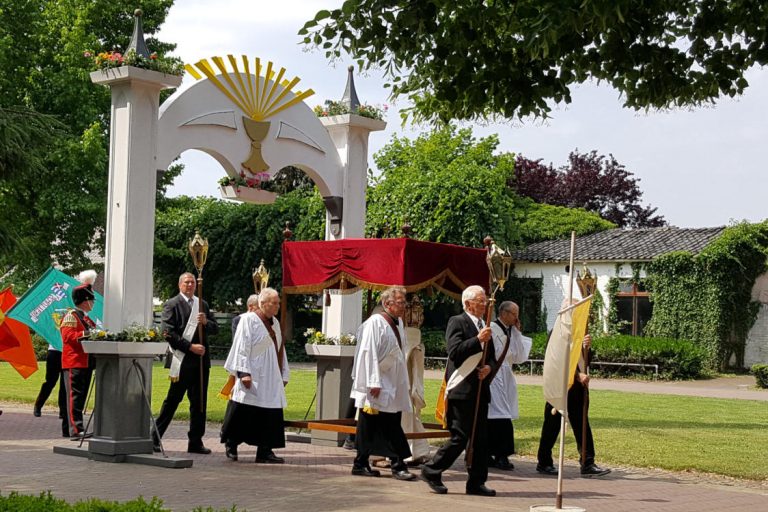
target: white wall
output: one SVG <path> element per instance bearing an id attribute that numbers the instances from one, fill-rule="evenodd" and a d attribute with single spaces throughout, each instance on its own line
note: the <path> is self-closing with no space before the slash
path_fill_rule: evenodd
<path id="1" fill-rule="evenodd" d="M 551 329 L 554 325 L 557 314 L 568 293 L 568 274 L 565 269 L 566 263 L 518 263 L 514 267 L 514 274 L 518 277 L 543 278 L 542 307 L 546 307 L 547 313 L 547 330 Z M 591 273 L 597 277 L 597 284 L 604 301 L 603 318 L 607 317 L 609 304 L 608 299 L 607 288 L 610 278 L 615 277 L 628 278 L 632 277 L 632 268 L 630 264 L 622 265 L 617 276 L 615 263 L 588 263 L 587 265 Z M 575 298 L 582 298 L 575 280 L 575 271 L 574 274 L 573 294 Z M 574 270 L 581 270 L 584 266 L 579 262 Z M 641 270 L 640 277 L 645 277 L 645 272 Z"/>

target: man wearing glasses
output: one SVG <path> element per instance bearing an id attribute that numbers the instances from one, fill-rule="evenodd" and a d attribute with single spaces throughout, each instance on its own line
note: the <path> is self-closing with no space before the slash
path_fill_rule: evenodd
<path id="1" fill-rule="evenodd" d="M 384 311 L 370 316 L 361 326 L 357 334 L 358 340 L 353 368 L 353 385 L 351 395 L 359 411 L 356 434 L 357 453 L 353 465 L 352 474 L 357 476 L 380 477 L 380 471 L 371 469 L 369 459 L 372 454 L 390 458 L 392 476 L 399 480 L 413 480 L 417 477 L 408 471 L 405 459 L 411 456 L 410 448 L 401 424 L 403 411 L 411 411 L 410 389 L 405 358 L 402 348 L 405 342 L 405 331 L 402 319 L 406 308 L 405 288 L 393 287 L 382 291 L 381 301 Z"/>
<path id="2" fill-rule="evenodd" d="M 474 454 L 466 486 L 466 495 L 495 496 L 496 491 L 485 486 L 488 473 L 487 421 L 490 398 L 490 382 L 486 378 L 497 365 L 493 343 L 488 344 L 486 364 L 480 366 L 484 343 L 491 341 L 492 331 L 484 320 L 487 303 L 485 292 L 481 286 L 470 286 L 463 291 L 462 298 L 464 312 L 449 319 L 446 331 L 446 339 L 448 358 L 446 370 L 447 424 L 451 437 L 437 452 L 432 461 L 422 466 L 422 477 L 436 494 L 444 494 L 448 492 L 441 478 L 442 472 L 451 467 L 455 461 L 466 447 L 472 432 L 473 422 L 476 414 L 477 421 L 473 443 Z M 479 388 L 480 398 L 477 411 L 474 410 Z"/>

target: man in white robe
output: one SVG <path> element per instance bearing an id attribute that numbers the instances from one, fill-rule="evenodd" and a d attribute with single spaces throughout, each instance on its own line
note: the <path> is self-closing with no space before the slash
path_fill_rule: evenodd
<path id="1" fill-rule="evenodd" d="M 525 362 L 528 358 L 532 344 L 532 339 L 524 336 L 520 333 L 519 308 L 514 302 L 507 301 L 500 303 L 497 320 L 491 324 L 495 353 L 501 355 L 509 336 L 509 348 L 491 384 L 491 399 L 488 412 L 489 466 L 504 470 L 511 470 L 515 467 L 507 458 L 515 452 L 513 420 L 519 417 L 517 386 L 511 365 Z"/>
<path id="2" fill-rule="evenodd" d="M 287 405 L 285 390 L 289 377 L 288 363 L 283 344 L 279 323 L 276 317 L 280 304 L 278 293 L 273 288 L 264 288 L 259 295 L 259 309 L 242 314 L 230 352 L 225 364 L 225 369 L 236 378 L 222 427 L 221 442 L 225 444 L 227 457 L 237 461 L 237 447 L 241 442 L 257 446 L 256 463 L 284 463 L 283 459 L 274 454 L 273 449 L 285 447 L 283 410 Z"/>
<path id="3" fill-rule="evenodd" d="M 351 395 L 359 411 L 356 434 L 356 445 L 357 451 L 352 470 L 352 475 L 376 477 L 381 475 L 379 471 L 371 469 L 369 459 L 371 455 L 388 456 L 393 477 L 399 480 L 414 480 L 416 476 L 408 471 L 405 460 L 412 455 L 401 425 L 402 412 L 411 410 L 408 376 L 403 349 L 405 334 L 402 318 L 406 304 L 404 288 L 393 287 L 382 292 L 381 299 L 384 312 L 371 315 L 361 326 L 357 334 L 358 341 L 353 368 L 353 385 Z"/>

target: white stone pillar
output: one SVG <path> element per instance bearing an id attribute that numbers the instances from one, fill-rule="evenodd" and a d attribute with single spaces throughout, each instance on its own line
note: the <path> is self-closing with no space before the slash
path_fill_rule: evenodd
<path id="1" fill-rule="evenodd" d="M 153 287 L 152 279 L 157 165 L 155 165 L 159 95 L 162 89 L 179 87 L 181 77 L 128 66 L 90 73 L 94 83 L 110 86 L 112 95 L 110 135 L 108 209 L 106 238 L 105 299 L 103 321 L 106 329 L 118 332 L 131 325 L 149 326 L 153 323 L 152 308 Z"/>
<path id="2" fill-rule="evenodd" d="M 386 122 L 353 114 L 347 114 L 338 116 L 319 118 L 330 134 L 333 142 L 337 149 L 343 169 L 343 207 L 340 225 L 336 228 L 332 222 L 331 212 L 327 212 L 326 221 L 326 240 L 335 240 L 347 238 L 364 238 L 366 211 L 365 195 L 366 195 L 368 163 L 368 140 L 370 132 L 384 130 Z M 322 331 L 330 336 L 338 336 L 344 333 L 355 333 L 362 322 L 362 291 L 351 294 L 341 294 L 332 292 L 330 306 L 324 306 Z"/>

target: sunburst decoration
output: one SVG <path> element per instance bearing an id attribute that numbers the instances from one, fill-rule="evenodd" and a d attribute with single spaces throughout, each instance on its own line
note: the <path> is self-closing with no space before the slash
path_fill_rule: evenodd
<path id="1" fill-rule="evenodd" d="M 305 91 L 292 90 L 300 80 L 297 76 L 290 81 L 284 78 L 286 70 L 282 67 L 276 73 L 270 60 L 264 69 L 260 58 L 256 57 L 254 61 L 254 74 L 251 73 L 251 66 L 247 56 L 241 55 L 243 71 L 239 68 L 237 59 L 232 55 L 226 55 L 232 70 L 227 69 L 225 60 L 221 57 L 212 57 L 213 64 L 221 73 L 217 76 L 213 65 L 206 59 L 202 59 L 193 65 L 185 64 L 186 71 L 197 80 L 207 77 L 214 85 L 254 121 L 262 121 L 300 102 L 315 93 L 311 88 Z M 283 87 L 281 92 L 277 92 L 278 84 Z"/>

